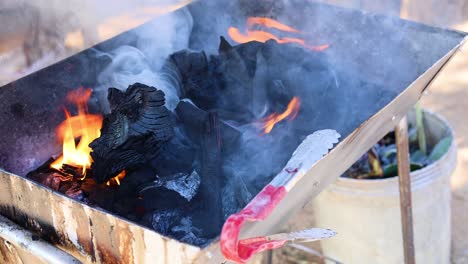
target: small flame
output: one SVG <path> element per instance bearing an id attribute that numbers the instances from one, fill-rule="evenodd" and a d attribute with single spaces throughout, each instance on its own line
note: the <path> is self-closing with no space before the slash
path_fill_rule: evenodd
<path id="1" fill-rule="evenodd" d="M 58 139 L 63 145 L 63 149 L 62 156 L 60 157 L 51 164 L 51 167 L 55 169 L 60 170 L 63 164 L 75 166 L 82 169 L 82 173 L 83 179 L 86 175 L 86 169 L 90 168 L 92 161 L 90 154 L 91 148 L 88 146 L 92 141 L 100 136 L 100 129 L 102 125 L 102 116 L 98 115 L 89 114 L 87 104 L 93 90 L 80 87 L 79 89 L 71 92 L 67 95 L 67 100 L 77 106 L 78 111 L 78 115 L 72 117 L 67 109 L 64 109 L 66 120 L 61 123 L 56 130 Z M 79 139 L 79 143 L 75 144 L 75 139 Z"/>
<path id="2" fill-rule="evenodd" d="M 115 185 L 120 186 L 120 180 L 122 180 L 126 175 L 126 171 L 124 170 L 115 177 L 110 179 L 110 180 L 106 182 L 106 186 Z"/>
<path id="3" fill-rule="evenodd" d="M 269 28 L 273 28 L 285 32 L 297 33 L 301 33 L 300 31 L 294 28 L 290 27 L 275 20 L 270 18 L 262 17 L 249 17 L 246 22 L 247 28 L 246 33 L 241 33 L 239 29 L 231 26 L 228 30 L 228 34 L 232 40 L 238 43 L 244 43 L 252 41 L 258 41 L 264 43 L 269 40 L 274 40 L 280 44 L 295 43 L 303 46 L 311 50 L 316 51 L 322 51 L 328 48 L 330 46 L 328 44 L 317 46 L 313 46 L 306 44 L 305 40 L 300 38 L 294 38 L 288 37 L 280 38 L 269 32 L 258 30 L 253 30 L 253 26 L 260 25 Z"/>
<path id="4" fill-rule="evenodd" d="M 263 134 L 267 134 L 271 132 L 274 126 L 279 122 L 285 119 L 291 120 L 295 119 L 299 111 L 301 103 L 298 97 L 293 97 L 293 98 L 289 103 L 286 110 L 282 113 L 281 114 L 275 113 L 271 114 L 260 122 L 260 126 L 263 131 Z"/>

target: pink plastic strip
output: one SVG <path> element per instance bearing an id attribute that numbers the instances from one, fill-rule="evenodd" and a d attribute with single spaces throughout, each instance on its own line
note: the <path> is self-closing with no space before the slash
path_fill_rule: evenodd
<path id="1" fill-rule="evenodd" d="M 221 251 L 226 259 L 238 263 L 245 263 L 255 254 L 267 250 L 281 247 L 287 242 L 284 240 L 268 240 L 264 237 L 258 237 L 241 240 L 239 240 L 239 235 L 243 224 L 247 221 L 252 222 L 265 220 L 287 193 L 286 189 L 282 186 L 276 187 L 272 185 L 267 185 L 245 208 L 238 213 L 230 216 L 226 221 L 223 227 L 220 240 Z"/>

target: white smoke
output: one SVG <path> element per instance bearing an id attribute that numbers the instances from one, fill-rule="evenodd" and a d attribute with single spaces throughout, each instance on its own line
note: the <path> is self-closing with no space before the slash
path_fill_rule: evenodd
<path id="1" fill-rule="evenodd" d="M 96 89 L 101 91 L 113 87 L 124 90 L 130 85 L 137 82 L 156 87 L 164 92 L 166 96 L 166 105 L 171 111 L 175 108 L 179 100 L 177 88 L 163 78 L 162 79 L 161 68 L 170 54 L 188 47 L 190 34 L 193 24 L 192 18 L 188 10 L 182 9 L 159 17 L 149 24 L 139 28 L 134 31 L 136 35 L 135 46 L 125 45 L 100 56 L 108 56 L 112 61 L 110 65 L 99 75 L 98 80 L 99 85 Z"/>

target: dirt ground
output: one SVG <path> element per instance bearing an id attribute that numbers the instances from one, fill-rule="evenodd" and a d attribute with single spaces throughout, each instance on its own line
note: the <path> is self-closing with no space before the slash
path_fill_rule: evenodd
<path id="1" fill-rule="evenodd" d="M 468 45 L 465 46 L 454 60 L 440 76 L 426 95 L 422 98 L 423 106 L 427 108 L 440 113 L 448 119 L 455 131 L 457 146 L 458 144 L 458 158 L 457 167 L 451 179 L 452 197 L 452 263 L 468 263 L 468 168 L 468 124 L 467 119 L 468 99 Z"/>

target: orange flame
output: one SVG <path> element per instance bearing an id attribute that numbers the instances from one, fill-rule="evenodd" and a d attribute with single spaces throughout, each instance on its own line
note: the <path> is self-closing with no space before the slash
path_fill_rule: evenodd
<path id="1" fill-rule="evenodd" d="M 244 43 L 252 41 L 258 41 L 264 43 L 269 40 L 274 40 L 280 44 L 295 43 L 303 46 L 308 49 L 315 51 L 322 51 L 328 48 L 330 46 L 328 44 L 317 46 L 313 46 L 306 44 L 304 39 L 298 38 L 293 38 L 289 37 L 279 38 L 273 34 L 269 32 L 258 30 L 253 30 L 254 25 L 260 25 L 268 28 L 272 28 L 280 30 L 285 32 L 300 33 L 300 31 L 294 28 L 290 27 L 275 20 L 270 18 L 262 17 L 249 17 L 246 22 L 247 28 L 246 33 L 241 33 L 239 29 L 231 26 L 228 30 L 228 34 L 232 40 L 238 43 Z"/>
<path id="2" fill-rule="evenodd" d="M 261 129 L 263 129 L 263 134 L 267 134 L 271 132 L 274 126 L 279 122 L 287 118 L 287 119 L 291 120 L 295 119 L 299 111 L 301 103 L 298 97 L 293 97 L 293 98 L 289 103 L 286 110 L 282 113 L 281 114 L 275 113 L 271 114 L 267 117 L 262 120 L 261 123 Z"/>
<path id="3" fill-rule="evenodd" d="M 51 167 L 58 170 L 61 169 L 63 164 L 72 165 L 82 169 L 82 173 L 83 179 L 86 175 L 86 169 L 91 167 L 92 160 L 90 153 L 92 149 L 88 146 L 92 141 L 100 136 L 100 129 L 102 125 L 102 116 L 98 115 L 89 114 L 87 104 L 93 90 L 81 88 L 71 92 L 67 96 L 67 100 L 77 106 L 78 111 L 78 115 L 72 117 L 66 108 L 65 110 L 66 120 L 59 125 L 56 130 L 58 140 L 62 142 L 63 146 L 62 156 L 60 157 L 51 164 Z M 79 139 L 79 143 L 75 145 L 75 139 Z"/>
<path id="4" fill-rule="evenodd" d="M 123 171 L 113 178 L 110 179 L 110 180 L 106 182 L 106 186 L 110 186 L 111 184 L 114 185 L 120 186 L 120 180 L 121 180 L 126 176 L 126 172 L 125 170 Z"/>

